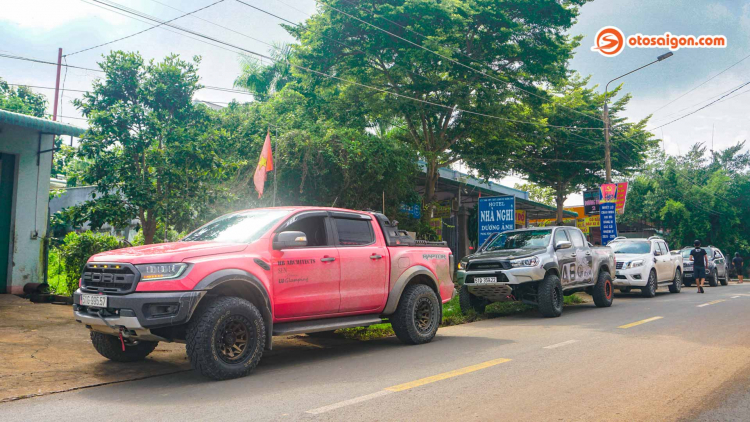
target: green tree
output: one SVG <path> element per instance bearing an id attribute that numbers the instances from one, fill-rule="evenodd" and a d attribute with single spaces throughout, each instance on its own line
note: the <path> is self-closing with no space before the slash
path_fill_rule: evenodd
<path id="1" fill-rule="evenodd" d="M 262 99 L 279 91 L 287 84 L 295 79 L 292 74 L 289 62 L 291 55 L 291 45 L 284 43 L 276 45 L 269 54 L 274 61 L 268 65 L 266 65 L 258 59 L 248 56 L 243 56 L 241 62 L 241 74 L 235 79 L 234 86 L 238 88 L 243 88 L 255 93 L 258 98 Z"/>
<path id="2" fill-rule="evenodd" d="M 750 153 L 743 151 L 745 143 L 739 143 L 731 147 L 711 154 L 703 144 L 696 144 L 683 156 L 669 156 L 656 152 L 648 164 L 631 183 L 628 195 L 628 205 L 621 219 L 623 223 L 652 225 L 664 232 L 671 247 L 676 248 L 692 245 L 693 240 L 699 239 L 705 244 L 715 245 L 727 254 L 739 251 L 745 254 L 750 253 L 750 227 L 742 222 L 750 220 L 750 198 L 745 194 L 750 188 L 750 177 L 747 170 L 750 165 Z"/>
<path id="3" fill-rule="evenodd" d="M 598 94 L 595 89 L 586 87 L 589 79 L 573 74 L 566 82 L 555 89 L 552 101 L 540 107 L 537 117 L 553 126 L 541 127 L 534 131 L 518 130 L 515 135 L 524 145 L 508 159 L 504 153 L 496 154 L 491 150 L 485 150 L 469 157 L 466 161 L 488 177 L 498 177 L 503 169 L 509 167 L 521 172 L 532 182 L 552 189 L 557 207 L 557 224 L 563 224 L 563 205 L 569 194 L 580 191 L 585 188 L 597 187 L 603 180 L 604 156 L 603 122 L 589 116 L 600 116 L 605 94 Z M 619 116 L 628 104 L 630 96 L 625 94 L 610 106 L 610 116 L 613 135 L 612 169 L 618 177 L 623 177 L 637 170 L 645 161 L 648 152 L 657 142 L 650 133 L 645 130 L 647 119 L 634 123 L 627 122 L 625 118 Z M 616 98 L 621 86 L 609 93 L 609 98 Z M 570 127 L 589 128 L 601 128 L 602 130 L 569 129 Z"/>
<path id="4" fill-rule="evenodd" d="M 0 109 L 41 118 L 45 117 L 47 102 L 46 97 L 42 94 L 34 93 L 30 88 L 22 86 L 15 89 L 10 86 L 7 82 L 0 78 Z"/>
<path id="5" fill-rule="evenodd" d="M 106 223 L 121 228 L 136 218 L 141 222 L 145 244 L 153 243 L 158 221 L 181 230 L 194 226 L 213 201 L 224 196 L 218 184 L 234 165 L 218 155 L 227 134 L 216 129 L 207 108 L 192 104 L 192 97 L 200 87 L 197 71 L 198 56 L 193 63 L 182 60 L 176 55 L 167 56 L 162 62 L 145 62 L 139 54 L 116 51 L 105 57 L 99 66 L 105 73 L 104 80 L 94 80 L 92 90 L 74 103 L 88 119 L 90 127 L 81 139 L 79 156 L 91 162 L 82 175 L 83 182 L 96 185 L 95 197 L 73 210 L 79 223 L 88 220 L 94 228 Z"/>
<path id="6" fill-rule="evenodd" d="M 529 193 L 529 198 L 534 201 L 551 206 L 555 206 L 555 191 L 551 188 L 547 186 L 541 186 L 537 184 L 529 182 L 518 184 L 513 185 L 515 189 L 523 190 Z"/>
<path id="7" fill-rule="evenodd" d="M 236 209 L 272 205 L 274 174 L 270 174 L 263 197 L 259 199 L 254 187 L 252 179 L 267 131 L 270 126 L 274 152 L 274 160 L 278 186 L 276 196 L 276 205 L 310 205 L 337 206 L 358 209 L 381 209 L 384 195 L 388 209 L 395 209 L 401 203 L 414 200 L 414 179 L 418 170 L 415 152 L 388 134 L 375 135 L 362 126 L 341 124 L 337 121 L 325 118 L 321 103 L 327 102 L 308 92 L 303 94 L 294 89 L 302 87 L 293 82 L 265 101 L 241 105 L 234 103 L 216 113 L 224 132 L 230 134 L 225 143 L 224 154 L 248 157 L 248 164 L 242 167 L 226 185 L 236 200 L 218 205 L 216 214 Z"/>
<path id="8" fill-rule="evenodd" d="M 527 91 L 545 95 L 537 86 L 564 79 L 565 66 L 579 40 L 565 34 L 575 21 L 579 8 L 587 0 L 508 0 L 501 3 L 495 0 L 448 1 L 377 0 L 354 2 L 346 0 L 328 0 L 321 3 L 318 13 L 299 27 L 286 27 L 300 41 L 295 47 L 292 62 L 346 80 L 352 80 L 375 87 L 380 92 L 295 69 L 310 84 L 326 89 L 338 87 L 354 106 L 366 110 L 368 122 L 383 122 L 402 129 L 395 132 L 400 140 L 412 146 L 427 164 L 424 200 L 429 203 L 434 197 L 439 168 L 460 160 L 464 145 L 478 141 L 502 144 L 495 151 L 513 152 L 513 139 L 502 136 L 508 122 L 458 111 L 469 110 L 494 116 L 514 117 L 520 103 L 539 104 L 539 99 L 528 96 Z M 412 45 L 365 23 L 370 22 L 418 45 Z M 439 52 L 442 58 L 418 46 Z M 486 76 L 470 68 L 483 70 Z"/>

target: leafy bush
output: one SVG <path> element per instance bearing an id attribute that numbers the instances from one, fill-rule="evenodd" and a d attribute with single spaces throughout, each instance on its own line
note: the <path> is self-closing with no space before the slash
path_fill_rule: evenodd
<path id="1" fill-rule="evenodd" d="M 56 247 L 50 247 L 48 261 L 48 283 L 52 292 L 56 294 L 71 294 L 67 290 L 66 273 L 61 250 Z"/>
<path id="2" fill-rule="evenodd" d="M 96 233 L 90 231 L 86 231 L 81 233 L 70 233 L 64 237 L 64 244 L 61 248 L 65 273 L 65 285 L 68 294 L 71 294 L 77 289 L 83 266 L 92 255 L 106 251 L 120 248 L 125 246 L 119 238 L 108 234 Z"/>

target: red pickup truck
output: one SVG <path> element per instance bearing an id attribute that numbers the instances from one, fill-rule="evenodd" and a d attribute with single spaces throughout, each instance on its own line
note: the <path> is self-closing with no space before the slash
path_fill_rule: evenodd
<path id="1" fill-rule="evenodd" d="M 114 361 L 132 361 L 143 359 L 154 350 L 159 341 L 184 342 L 193 368 L 205 376 L 216 379 L 227 379 L 247 375 L 258 363 L 264 350 L 272 348 L 272 335 L 322 332 L 351 327 L 367 326 L 389 320 L 400 341 L 409 344 L 427 343 L 434 337 L 442 318 L 442 304 L 453 296 L 453 255 L 443 242 L 415 241 L 382 214 L 331 208 L 281 207 L 249 210 L 227 214 L 201 227 L 178 242 L 143 246 L 109 251 L 92 256 L 84 267 L 79 290 L 74 293 L 74 312 L 76 320 L 91 330 L 92 344 L 101 355 Z"/>

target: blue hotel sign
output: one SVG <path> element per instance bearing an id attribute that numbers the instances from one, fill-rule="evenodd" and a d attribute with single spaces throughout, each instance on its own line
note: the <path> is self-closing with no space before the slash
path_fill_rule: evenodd
<path id="1" fill-rule="evenodd" d="M 515 227 L 515 196 L 501 196 L 495 197 L 480 198 L 478 206 L 478 244 L 481 245 L 492 233 L 513 230 Z"/>

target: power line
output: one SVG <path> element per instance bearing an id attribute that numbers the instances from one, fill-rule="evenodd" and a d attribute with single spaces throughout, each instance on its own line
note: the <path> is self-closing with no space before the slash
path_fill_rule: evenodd
<path id="1" fill-rule="evenodd" d="M 148 24 L 152 26 L 157 26 L 159 25 L 154 25 L 142 19 L 139 19 L 134 16 L 119 12 L 115 10 L 110 9 L 99 4 L 92 3 L 85 0 L 81 0 L 82 2 L 122 16 L 124 16 L 137 21 Z M 237 54 L 237 52 L 221 46 L 213 44 L 203 40 L 175 31 L 160 27 L 160 29 L 203 43 L 218 48 Z M 149 16 L 144 13 L 138 12 L 145 16 Z M 151 19 L 156 21 L 156 18 Z"/>
<path id="2" fill-rule="evenodd" d="M 324 77 L 386 94 L 450 110 L 453 112 L 460 112 L 509 122 L 539 126 L 584 130 L 602 130 L 602 128 L 588 127 L 572 127 L 551 125 L 543 123 L 510 119 L 488 114 L 474 111 L 460 109 L 456 107 L 437 103 L 412 97 L 405 95 L 396 93 L 380 88 L 325 73 L 293 63 L 286 59 L 282 60 L 295 68 L 299 69 Z M 189 29 L 175 26 L 170 23 L 165 23 L 165 25 L 217 43 L 231 47 L 268 60 L 274 62 L 282 61 L 268 56 L 215 38 Z M 100 0 L 92 0 L 98 3 L 106 4 L 110 7 L 129 13 L 140 13 L 136 11 L 132 12 L 111 2 L 105 3 Z M 144 16 L 147 19 L 153 20 L 157 22 L 164 22 L 155 18 Z"/>
<path id="3" fill-rule="evenodd" d="M 653 114 L 658 111 L 664 108 L 692 92 L 717 77 L 739 64 L 750 57 L 750 54 L 749 54 L 733 64 L 723 70 L 717 74 L 713 76 L 679 96 L 651 112 L 648 114 Z"/>
<path id="4" fill-rule="evenodd" d="M 76 54 L 111 44 L 120 41 L 133 37 L 159 27 L 163 25 L 164 23 L 162 23 L 126 36 L 107 42 L 67 54 L 64 57 L 70 56 Z M 226 0 L 219 0 L 215 2 L 203 7 L 193 11 L 184 14 L 169 20 L 165 22 L 166 23 L 171 22 L 200 11 L 204 10 L 224 1 Z"/>
<path id="5" fill-rule="evenodd" d="M 744 87 L 750 84 L 750 82 L 746 82 L 741 85 L 718 99 L 711 102 L 705 105 L 704 106 L 684 115 L 659 126 L 655 127 L 649 130 L 655 130 L 668 125 L 698 112 L 699 111 L 704 109 L 718 102 L 722 99 Z"/>
<path id="6" fill-rule="evenodd" d="M 57 63 L 43 60 L 25 57 L 13 55 L 1 54 L 0 52 L 0 57 L 6 58 L 26 61 L 57 66 Z M 69 68 L 79 69 L 88 71 L 101 72 L 105 72 L 102 70 L 89 68 L 71 65 L 60 65 Z"/>
<path id="7" fill-rule="evenodd" d="M 678 115 L 684 111 L 688 110 L 696 106 L 699 106 L 705 102 L 721 96 L 728 93 L 737 87 L 733 87 L 714 95 L 692 104 L 677 111 L 668 114 L 659 118 L 653 119 L 656 121 L 665 121 L 673 117 Z M 651 120 L 650 123 L 654 123 Z M 741 86 L 741 84 L 737 86 Z"/>

